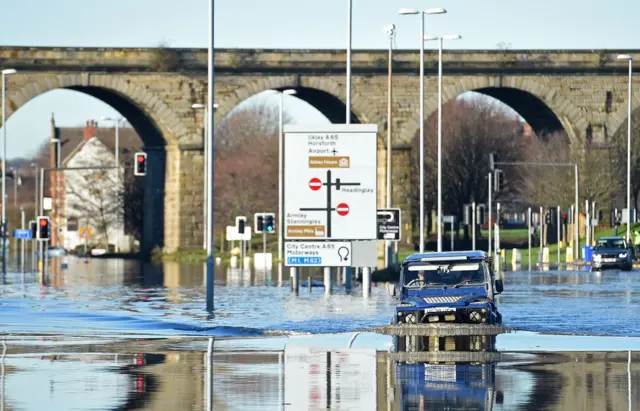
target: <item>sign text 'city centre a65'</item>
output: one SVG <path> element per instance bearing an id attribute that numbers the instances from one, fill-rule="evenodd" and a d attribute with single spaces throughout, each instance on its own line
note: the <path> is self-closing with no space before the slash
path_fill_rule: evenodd
<path id="1" fill-rule="evenodd" d="M 298 125 L 285 125 L 284 130 L 284 232 L 285 240 L 377 240 L 376 214 L 377 208 L 377 124 L 331 124 L 313 127 Z"/>

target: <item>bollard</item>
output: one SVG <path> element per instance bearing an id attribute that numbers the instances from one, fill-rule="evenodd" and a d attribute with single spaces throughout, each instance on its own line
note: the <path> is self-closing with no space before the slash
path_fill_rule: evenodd
<path id="1" fill-rule="evenodd" d="M 298 268 L 296 267 L 290 267 L 290 273 L 291 291 L 295 293 L 296 294 L 298 294 L 299 290 L 299 277 Z"/>
<path id="2" fill-rule="evenodd" d="M 308 290 L 311 295 L 312 292 L 312 281 L 311 276 L 308 276 Z"/>
<path id="3" fill-rule="evenodd" d="M 573 261 L 573 248 L 571 247 L 567 247 L 566 250 L 566 263 L 572 263 Z"/>
<path id="4" fill-rule="evenodd" d="M 549 262 L 549 248 L 547 247 L 543 247 L 541 252 L 540 255 L 540 262 L 543 264 L 548 264 Z"/>
<path id="5" fill-rule="evenodd" d="M 345 289 L 348 291 L 350 291 L 352 287 L 352 281 L 353 271 L 352 267 L 346 267 L 345 274 L 345 283 L 344 281 Z"/>
<path id="6" fill-rule="evenodd" d="M 324 275 L 324 284 L 325 294 L 328 295 L 331 293 L 332 283 L 331 268 L 325 268 Z"/>
<path id="7" fill-rule="evenodd" d="M 370 267 L 362 267 L 362 281 L 363 293 L 363 297 L 368 298 L 370 294 L 371 282 L 371 271 Z"/>
<path id="8" fill-rule="evenodd" d="M 521 263 L 522 258 L 522 254 L 520 249 L 518 249 L 514 248 L 512 251 L 512 264 L 517 264 Z"/>

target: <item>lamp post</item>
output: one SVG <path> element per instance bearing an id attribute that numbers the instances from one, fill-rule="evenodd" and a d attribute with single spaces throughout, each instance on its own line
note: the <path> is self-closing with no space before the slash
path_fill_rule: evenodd
<path id="1" fill-rule="evenodd" d="M 442 253 L 442 68 L 443 40 L 457 40 L 463 38 L 459 35 L 455 34 L 441 36 L 439 39 L 439 50 L 438 73 L 438 127 L 437 150 L 437 251 Z M 438 37 L 432 36 L 425 36 L 423 40 L 427 41 L 438 40 Z"/>
<path id="2" fill-rule="evenodd" d="M 393 42 L 395 35 L 395 24 L 391 24 L 384 27 L 384 31 L 389 37 L 388 64 L 388 72 L 387 125 L 387 141 L 386 152 L 387 156 L 386 177 L 386 207 L 391 209 L 392 187 L 391 189 L 392 173 L 392 69 L 393 57 L 392 52 L 393 46 Z M 385 267 L 389 267 L 391 263 L 390 258 L 391 250 L 390 252 L 391 241 L 385 241 Z"/>
<path id="3" fill-rule="evenodd" d="M 213 236 L 214 218 L 214 209 L 212 200 L 214 196 L 214 167 L 209 167 L 207 183 L 208 206 L 206 218 L 207 234 L 208 234 L 207 245 L 206 278 L 206 309 L 209 313 L 213 313 L 214 309 L 214 281 L 215 277 L 214 268 Z M 213 105 L 214 101 L 215 60 L 214 37 L 214 15 L 215 11 L 214 0 L 209 0 L 209 12 L 208 52 L 207 65 L 208 69 L 207 82 L 207 104 Z M 214 119 L 213 110 L 207 110 L 207 139 L 213 143 L 214 131 Z M 209 164 L 213 164 L 214 150 L 210 149 L 208 153 L 208 160 Z"/>
<path id="4" fill-rule="evenodd" d="M 420 194 L 420 240 L 419 251 L 424 253 L 424 53 L 425 19 L 425 15 L 430 14 L 443 14 L 447 11 L 442 8 L 434 8 L 423 11 L 403 8 L 397 12 L 401 15 L 411 15 L 420 14 L 421 18 L 420 39 L 420 71 L 419 75 L 420 79 L 420 109 L 420 132 L 419 165 L 420 185 L 419 190 Z"/>
<path id="5" fill-rule="evenodd" d="M 120 188 L 120 169 L 119 154 L 120 150 L 119 145 L 119 123 L 125 118 L 118 118 L 104 117 L 104 116 L 100 119 L 107 121 L 113 121 L 115 124 L 115 166 L 117 167 L 116 172 L 116 190 L 118 190 L 117 198 L 116 217 L 116 229 L 115 252 L 119 254 L 119 246 L 121 225 L 120 218 L 120 210 L 122 194 L 122 190 Z"/>
<path id="6" fill-rule="evenodd" d="M 627 149 L 627 224 L 626 235 L 627 241 L 631 240 L 630 234 L 631 216 L 631 143 L 632 117 L 631 119 L 632 111 L 632 65 L 633 59 L 631 55 L 625 54 L 616 56 L 619 60 L 628 60 L 628 106 Z"/>
<path id="7" fill-rule="evenodd" d="M 278 197 L 279 201 L 278 210 L 278 256 L 279 266 L 280 266 L 283 250 L 283 224 L 282 220 L 283 216 L 283 171 L 284 167 L 283 160 L 283 117 L 284 95 L 295 95 L 297 92 L 293 89 L 287 89 L 280 92 L 279 115 L 279 158 L 278 181 Z"/>
<path id="8" fill-rule="evenodd" d="M 2 269 L 4 274 L 6 274 L 6 240 L 7 236 L 6 229 L 6 165 L 7 155 L 6 157 L 7 137 L 6 114 L 6 76 L 17 73 L 16 69 L 3 69 L 2 72 L 2 116 L 3 138 L 2 170 L 2 226 L 1 224 L 2 232 Z"/>
<path id="9" fill-rule="evenodd" d="M 208 245 L 207 241 L 208 237 L 208 227 L 206 219 L 207 211 L 209 207 L 209 197 L 207 190 L 208 177 L 210 164 L 209 145 L 209 141 L 207 131 L 207 117 L 208 111 L 205 104 L 197 103 L 192 105 L 192 109 L 204 109 L 203 123 L 204 143 L 204 171 L 203 186 L 204 184 L 203 214 L 204 218 L 203 229 L 204 238 L 203 243 L 203 249 L 208 250 Z M 214 103 L 213 105 L 214 111 L 219 108 L 219 104 Z"/>

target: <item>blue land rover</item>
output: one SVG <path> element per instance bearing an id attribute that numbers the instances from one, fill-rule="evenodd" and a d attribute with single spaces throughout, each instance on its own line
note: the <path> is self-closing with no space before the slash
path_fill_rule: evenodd
<path id="1" fill-rule="evenodd" d="M 409 256 L 402 263 L 399 286 L 391 285 L 389 291 L 392 296 L 396 296 L 399 300 L 391 324 L 452 323 L 481 324 L 501 324 L 502 317 L 497 308 L 494 297 L 503 291 L 503 282 L 499 279 L 495 279 L 491 267 L 489 255 L 482 251 L 462 251 L 458 252 L 420 253 Z"/>

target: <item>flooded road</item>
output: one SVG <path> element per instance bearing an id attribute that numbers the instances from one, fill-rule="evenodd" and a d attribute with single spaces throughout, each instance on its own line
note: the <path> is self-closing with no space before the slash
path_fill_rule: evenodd
<path id="1" fill-rule="evenodd" d="M 336 280 L 331 293 L 325 293 L 322 272 L 303 272 L 302 281 L 312 278 L 312 290 L 303 284 L 298 295 L 291 293 L 286 270 L 282 282 L 275 273 L 217 267 L 214 317 L 205 312 L 203 266 L 174 264 L 148 265 L 130 261 L 98 260 L 86 261 L 69 258 L 66 267 L 54 262 L 44 281 L 38 274 L 9 272 L 0 285 L 1 410 L 103 410 L 124 409 L 151 410 L 416 410 L 439 409 L 480 410 L 640 410 L 640 337 L 640 325 L 635 319 L 640 309 L 640 277 L 637 272 L 545 271 L 515 271 L 505 273 L 505 292 L 497 298 L 506 326 L 522 331 L 495 336 L 435 337 L 383 335 L 365 331 L 388 324 L 395 302 L 387 293 L 385 283 L 375 284 L 366 299 L 357 281 L 350 293 Z"/>
<path id="2" fill-rule="evenodd" d="M 0 324 L 6 332 L 106 335 L 120 334 L 139 335 L 177 335 L 256 336 L 265 333 L 331 333 L 361 330 L 388 324 L 395 300 L 388 296 L 384 283 L 374 284 L 370 296 L 363 299 L 359 283 L 349 294 L 340 283 L 335 283 L 331 295 L 326 295 L 322 286 L 312 288 L 311 293 L 304 283 L 298 296 L 291 293 L 286 270 L 281 285 L 276 273 L 218 267 L 216 271 L 215 316 L 211 317 L 205 312 L 204 271 L 203 266 L 168 263 L 161 265 L 145 265 L 132 261 L 98 260 L 85 261 L 69 258 L 67 267 L 63 269 L 58 262 L 50 268 L 45 284 L 41 285 L 39 275 L 32 273 L 9 273 L 0 286 Z M 640 273 L 615 271 L 595 272 L 581 271 L 518 271 L 505 273 L 505 293 L 496 297 L 506 326 L 529 331 L 595 335 L 640 336 L 640 324 L 636 319 L 640 306 Z M 311 275 L 314 284 L 322 283 L 322 272 L 303 272 L 302 280 Z"/>
<path id="3" fill-rule="evenodd" d="M 430 351 L 418 343 L 410 353 L 406 345 L 387 350 L 357 347 L 323 348 L 291 343 L 278 350 L 251 351 L 234 348 L 234 340 L 214 340 L 210 357 L 207 339 L 154 341 L 98 342 L 92 345 L 61 339 L 14 337 L 3 342 L 1 390 L 3 410 L 46 410 L 50 411 L 135 409 L 161 411 L 190 410 L 408 410 L 542 410 L 573 411 L 636 410 L 640 405 L 640 354 L 625 352 L 562 352 L 550 354 L 496 352 L 490 347 L 476 353 L 462 353 L 466 346 L 462 341 L 443 341 L 443 346 L 454 346 L 445 352 Z M 450 354 L 458 354 L 462 358 L 442 364 L 437 361 Z"/>

